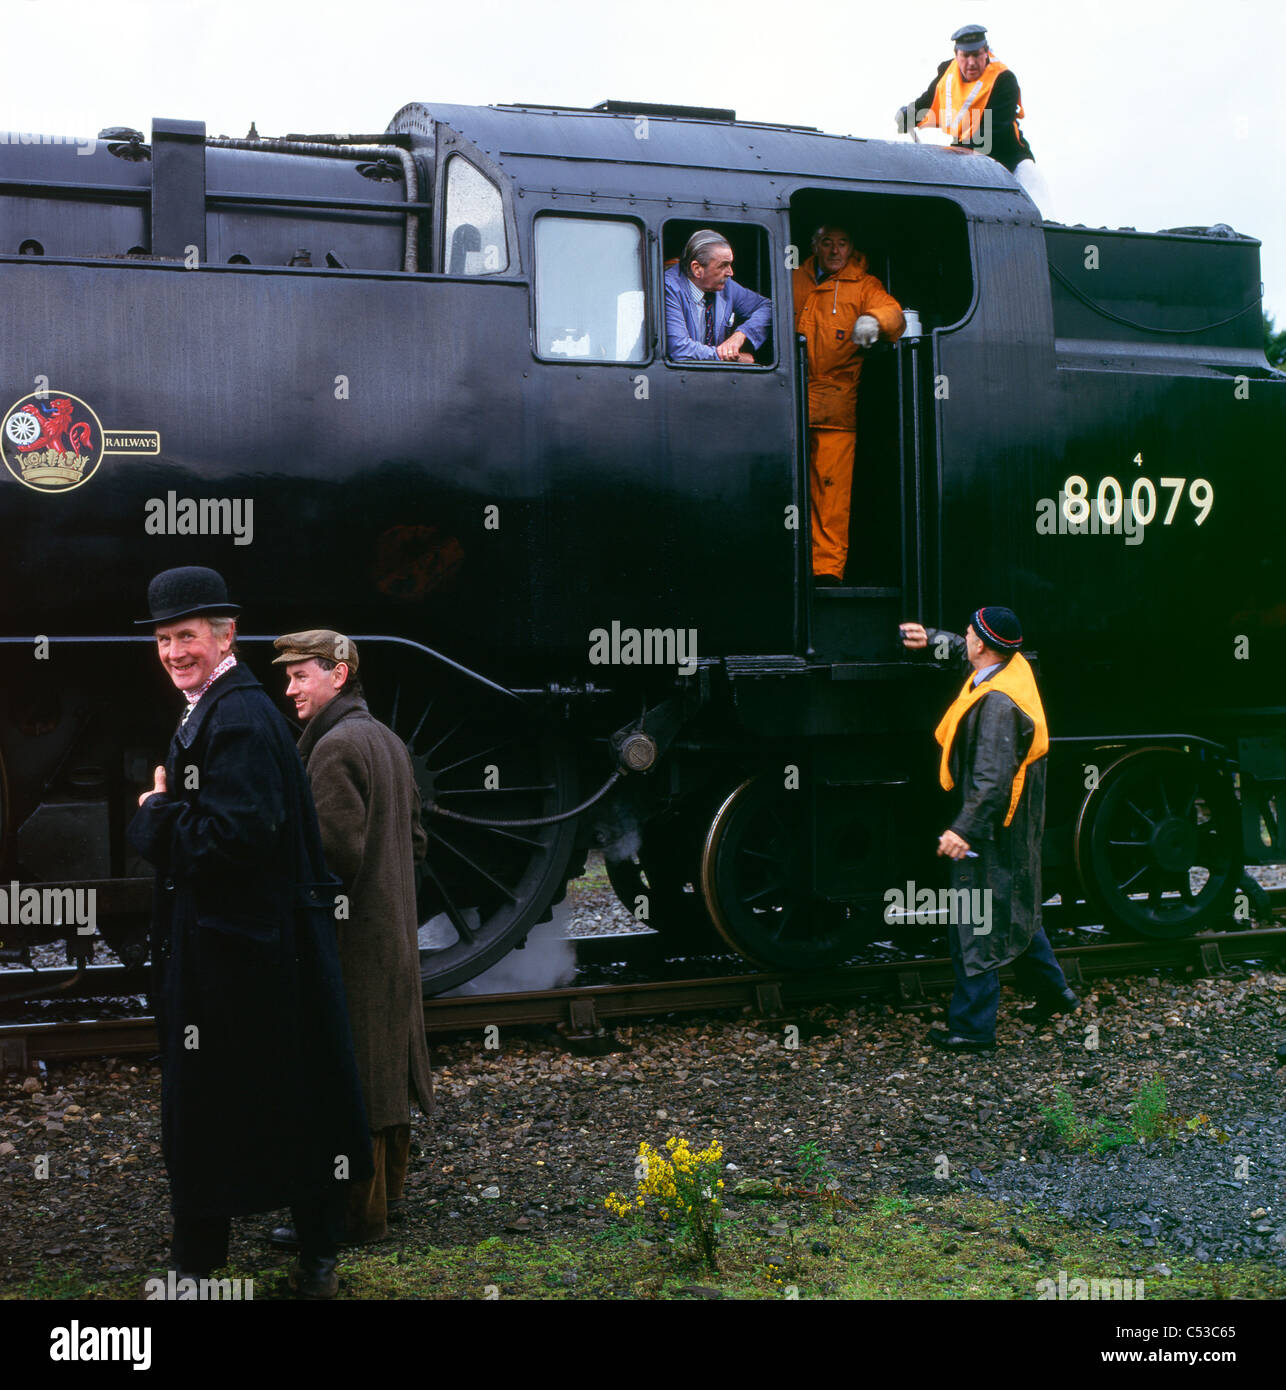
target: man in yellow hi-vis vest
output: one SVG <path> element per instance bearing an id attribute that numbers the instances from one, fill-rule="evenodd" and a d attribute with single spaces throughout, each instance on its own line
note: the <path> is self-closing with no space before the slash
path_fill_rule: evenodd
<path id="1" fill-rule="evenodd" d="M 934 732 L 942 750 L 939 773 L 943 789 L 958 792 L 959 803 L 951 825 L 940 837 L 937 853 L 952 860 L 953 911 L 946 927 L 956 981 L 945 1030 L 931 1030 L 929 1041 L 950 1051 L 985 1051 L 994 1048 L 1000 967 L 1013 963 L 1019 986 L 1038 1000 L 1024 1016 L 1034 1022 L 1075 1009 L 1080 1001 L 1069 988 L 1041 926 L 1041 848 L 1044 820 L 1047 724 L 1033 672 L 1021 653 L 1022 629 L 1013 610 L 997 606 L 980 608 L 973 615 L 965 638 L 910 622 L 901 624 L 903 644 L 913 651 L 933 645 L 939 657 L 963 657 L 973 672 Z"/>
<path id="2" fill-rule="evenodd" d="M 916 100 L 894 114 L 898 130 L 904 134 L 914 127 L 937 127 L 952 138 L 952 148 L 962 152 L 987 154 L 1015 174 L 1023 162 L 1035 160 L 1017 121 L 1023 114 L 1019 85 L 1013 72 L 991 54 L 983 25 L 967 25 L 953 33 L 954 58 L 941 64 L 934 80 Z"/>

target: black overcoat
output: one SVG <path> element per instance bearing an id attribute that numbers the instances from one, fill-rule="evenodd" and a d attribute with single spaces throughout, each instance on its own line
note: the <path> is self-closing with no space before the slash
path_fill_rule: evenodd
<path id="1" fill-rule="evenodd" d="M 337 884 L 325 867 L 313 802 L 292 732 L 255 677 L 240 663 L 214 682 L 172 740 L 166 762 L 168 794 L 149 797 L 129 827 L 129 840 L 156 868 L 152 951 L 156 1012 L 161 1043 L 163 1147 L 175 1210 L 193 1216 L 239 1215 L 275 1209 L 332 1191 L 336 1178 L 364 1179 L 372 1174 L 369 1140 L 340 975 L 334 915 Z"/>
<path id="2" fill-rule="evenodd" d="M 1027 948 L 1041 924 L 1041 856 L 1045 809 L 1046 757 L 1037 758 L 1026 770 L 1023 788 L 1010 825 L 1004 826 L 1015 776 L 1036 732 L 1033 721 L 1003 692 L 996 689 L 974 703 L 960 720 L 951 749 L 950 766 L 958 801 L 951 827 L 979 857 L 951 862 L 952 889 L 989 891 L 990 931 L 980 933 L 972 914 L 947 929 L 957 933 L 966 975 L 973 976 L 1008 964 Z M 953 651 L 968 667 L 963 637 L 929 629 L 929 646 L 940 636 L 950 638 Z"/>

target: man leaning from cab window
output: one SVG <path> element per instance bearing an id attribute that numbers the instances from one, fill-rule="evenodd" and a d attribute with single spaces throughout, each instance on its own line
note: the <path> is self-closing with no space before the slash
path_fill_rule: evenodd
<path id="1" fill-rule="evenodd" d="M 708 228 L 694 232 L 686 244 L 679 264 L 669 267 L 664 274 L 667 354 L 671 360 L 753 363 L 754 356 L 745 346 L 758 349 L 766 339 L 771 327 L 771 300 L 733 282 L 733 250 L 720 233 Z"/>

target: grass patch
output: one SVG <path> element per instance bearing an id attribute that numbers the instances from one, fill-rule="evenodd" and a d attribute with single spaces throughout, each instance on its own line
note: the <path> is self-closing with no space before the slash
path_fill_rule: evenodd
<path id="1" fill-rule="evenodd" d="M 1174 1139 L 1184 1132 L 1194 1132 L 1204 1129 L 1220 1143 L 1228 1142 L 1229 1136 L 1211 1124 L 1210 1117 L 1203 1113 L 1190 1116 L 1169 1113 L 1165 1081 L 1159 1076 L 1154 1076 L 1138 1088 L 1131 1102 L 1129 1122 L 1125 1124 L 1101 1116 L 1083 1121 L 1077 1114 L 1071 1096 L 1061 1088 L 1056 1089 L 1054 1104 L 1040 1109 L 1041 1119 L 1073 1150 L 1083 1148 L 1100 1155 L 1128 1144 Z"/>
<path id="2" fill-rule="evenodd" d="M 585 872 L 569 884 L 568 889 L 569 895 L 574 894 L 576 890 L 585 891 L 603 890 L 612 891 L 609 877 L 607 873 L 605 862 L 600 854 L 592 854 L 587 857 Z"/>
<path id="3" fill-rule="evenodd" d="M 108 1282 L 100 1280 L 87 1280 L 81 1273 L 62 1267 L 56 1270 L 47 1270 L 42 1263 L 38 1263 L 34 1274 L 20 1286 L 0 1286 L 0 1299 L 71 1300 L 85 1298 L 109 1298 L 117 1296 L 109 1291 Z"/>
<path id="4" fill-rule="evenodd" d="M 1033 1300 L 1041 1297 L 1040 1281 L 1107 1279 L 1144 1280 L 1146 1299 L 1286 1298 L 1286 1272 L 1266 1261 L 1246 1260 L 1207 1266 L 1161 1248 L 1142 1248 L 1137 1236 L 1077 1227 L 1024 1206 L 1020 1210 L 967 1192 L 931 1197 L 884 1194 L 831 1216 L 811 1200 L 738 1202 L 720 1229 L 719 1274 L 709 1273 L 685 1242 L 671 1243 L 666 1233 L 624 1222 L 595 1230 L 490 1237 L 480 1242 L 446 1247 L 346 1253 L 341 1260 L 341 1298 L 361 1300 L 482 1300 L 689 1299 L 693 1298 L 866 1300 L 949 1299 Z M 4 1286 L 4 1299 L 138 1298 L 148 1273 L 88 1281 L 67 1270 L 41 1271 L 24 1283 Z M 229 1275 L 254 1279 L 255 1300 L 288 1297 L 285 1262 L 272 1268 L 234 1268 Z M 1148 1271 L 1161 1260 L 1173 1271 L 1168 1278 Z"/>

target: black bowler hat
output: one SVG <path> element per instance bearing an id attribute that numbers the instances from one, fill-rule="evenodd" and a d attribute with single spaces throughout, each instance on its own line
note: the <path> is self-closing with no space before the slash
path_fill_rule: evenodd
<path id="1" fill-rule="evenodd" d="M 1023 640 L 1020 622 L 1013 610 L 999 606 L 982 607 L 974 613 L 971 622 L 980 640 L 989 647 L 1000 652 L 1013 652 L 1020 648 Z"/>
<path id="2" fill-rule="evenodd" d="M 222 576 L 212 569 L 196 566 L 168 569 L 153 578 L 148 587 L 149 618 L 135 621 L 135 625 L 152 626 L 190 616 L 236 616 L 240 611 L 240 606 L 229 601 L 226 584 Z"/>

